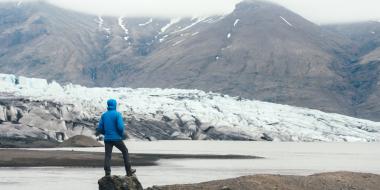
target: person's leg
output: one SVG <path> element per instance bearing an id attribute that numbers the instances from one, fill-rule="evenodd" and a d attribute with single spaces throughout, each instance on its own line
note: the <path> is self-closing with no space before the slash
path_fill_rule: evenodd
<path id="1" fill-rule="evenodd" d="M 111 142 L 105 142 L 105 155 L 104 164 L 104 168 L 106 175 L 110 175 L 111 171 L 111 161 L 112 155 L 113 143 Z"/>
<path id="2" fill-rule="evenodd" d="M 115 146 L 121 151 L 123 156 L 125 168 L 127 175 L 132 175 L 133 173 L 131 167 L 131 165 L 129 159 L 128 150 L 123 141 L 117 141 L 119 142 L 115 142 Z"/>

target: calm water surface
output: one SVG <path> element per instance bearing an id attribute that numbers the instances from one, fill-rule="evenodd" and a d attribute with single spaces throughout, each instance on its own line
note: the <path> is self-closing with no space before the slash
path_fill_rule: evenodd
<path id="1" fill-rule="evenodd" d="M 158 166 L 142 167 L 137 167 L 138 176 L 144 187 L 155 185 L 191 183 L 255 174 L 284 174 L 307 175 L 315 173 L 334 171 L 351 171 L 375 173 L 380 174 L 380 143 L 291 143 L 269 142 L 192 141 L 160 141 L 154 142 L 126 141 L 127 145 L 131 153 L 157 153 L 180 154 L 237 154 L 263 156 L 267 159 L 239 160 L 222 160 L 182 159 L 160 160 Z M 97 189 L 97 181 L 104 173 L 102 168 L 80 168 L 47 167 L 43 168 L 0 168 L 0 189 L 12 190 L 17 189 L 42 190 L 46 189 L 67 190 L 90 190 Z M 103 148 L 65 148 L 60 150 L 91 151 L 103 152 Z M 113 174 L 125 174 L 122 167 L 113 167 Z"/>

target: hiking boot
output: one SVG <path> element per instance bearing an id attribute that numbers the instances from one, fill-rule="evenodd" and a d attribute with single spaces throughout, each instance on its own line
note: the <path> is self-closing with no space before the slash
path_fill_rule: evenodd
<path id="1" fill-rule="evenodd" d="M 127 172 L 127 176 L 129 177 L 133 175 L 135 172 L 136 174 L 136 169 L 131 169 L 131 170 Z"/>

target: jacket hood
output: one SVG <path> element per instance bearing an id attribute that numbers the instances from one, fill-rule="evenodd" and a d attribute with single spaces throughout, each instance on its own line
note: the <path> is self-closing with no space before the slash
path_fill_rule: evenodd
<path id="1" fill-rule="evenodd" d="M 107 109 L 110 110 L 116 110 L 117 103 L 115 99 L 109 99 L 107 102 L 107 107 L 108 105 Z"/>

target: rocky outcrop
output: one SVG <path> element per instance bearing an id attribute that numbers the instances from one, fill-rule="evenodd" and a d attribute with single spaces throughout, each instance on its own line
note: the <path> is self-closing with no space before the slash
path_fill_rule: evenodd
<path id="1" fill-rule="evenodd" d="M 135 175 L 131 177 L 123 176 L 118 176 L 112 175 L 114 176 L 106 176 L 101 178 L 98 182 L 99 186 L 99 190 L 143 190 L 143 188 L 141 184 Z"/>
<path id="2" fill-rule="evenodd" d="M 247 176 L 231 179 L 213 181 L 195 184 L 161 186 L 148 187 L 147 190 L 196 190 L 239 190 L 243 189 L 248 190 L 271 190 L 275 189 L 308 190 L 360 190 L 378 190 L 380 185 L 380 175 L 360 173 L 344 172 L 337 172 L 333 173 L 325 173 L 306 176 L 296 176 L 274 175 L 261 175 Z"/>

